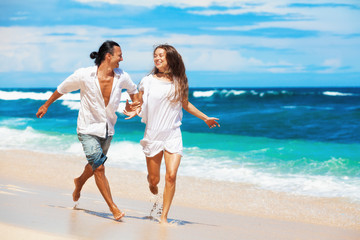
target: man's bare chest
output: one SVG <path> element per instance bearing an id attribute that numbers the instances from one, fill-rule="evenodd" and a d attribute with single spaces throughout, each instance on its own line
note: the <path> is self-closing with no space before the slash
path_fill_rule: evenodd
<path id="1" fill-rule="evenodd" d="M 108 104 L 110 97 L 112 89 L 113 83 L 113 77 L 105 78 L 99 79 L 99 83 L 100 89 L 106 106 Z"/>

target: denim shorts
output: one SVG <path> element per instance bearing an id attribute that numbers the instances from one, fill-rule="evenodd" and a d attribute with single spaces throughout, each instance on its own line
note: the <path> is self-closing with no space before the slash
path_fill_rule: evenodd
<path id="1" fill-rule="evenodd" d="M 94 171 L 100 166 L 107 160 L 107 156 L 106 156 L 108 149 L 109 149 L 112 138 L 112 136 L 107 136 L 107 138 L 101 138 L 97 136 L 85 134 L 78 133 L 78 138 L 81 143 L 88 162 L 92 167 Z"/>

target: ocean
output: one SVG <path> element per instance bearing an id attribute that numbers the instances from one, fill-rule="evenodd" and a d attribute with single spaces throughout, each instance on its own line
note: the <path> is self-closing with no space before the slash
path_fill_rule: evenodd
<path id="1" fill-rule="evenodd" d="M 360 202 L 360 88 L 191 88 L 189 94 L 191 103 L 208 115 L 219 118 L 221 128 L 209 129 L 205 123 L 184 111 L 182 130 L 183 135 L 184 153 L 178 175 L 234 182 L 249 183 L 258 188 L 298 195 L 324 197 L 343 197 L 355 202 Z M 76 135 L 76 125 L 80 94 L 76 92 L 65 95 L 51 106 L 43 119 L 37 119 L 35 115 L 38 109 L 50 96 L 55 89 L 13 88 L 15 89 L 0 89 L 0 149 L 20 149 L 50 153 L 68 154 L 83 156 L 82 149 Z M 118 112 L 118 121 L 115 128 L 116 132 L 108 154 L 109 158 L 105 165 L 112 167 L 146 172 L 145 158 L 139 143 L 143 136 L 145 126 L 138 117 L 126 121 L 122 112 L 128 95 L 124 93 Z"/>

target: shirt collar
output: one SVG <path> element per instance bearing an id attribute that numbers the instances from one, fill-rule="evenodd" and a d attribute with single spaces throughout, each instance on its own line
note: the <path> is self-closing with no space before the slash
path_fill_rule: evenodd
<path id="1" fill-rule="evenodd" d="M 122 70 L 118 68 L 114 69 L 114 80 L 116 77 L 117 80 L 120 79 L 121 73 L 122 75 Z"/>
<path id="2" fill-rule="evenodd" d="M 114 79 L 118 80 L 119 78 L 120 80 L 121 73 L 121 69 L 120 71 L 118 68 L 113 70 L 114 72 Z M 91 77 L 96 77 L 97 75 L 98 66 L 94 66 L 93 65 L 92 70 L 90 74 Z"/>
<path id="3" fill-rule="evenodd" d="M 96 77 L 97 75 L 97 71 L 98 67 L 97 66 L 93 66 L 91 70 L 90 76 L 92 77 Z"/>

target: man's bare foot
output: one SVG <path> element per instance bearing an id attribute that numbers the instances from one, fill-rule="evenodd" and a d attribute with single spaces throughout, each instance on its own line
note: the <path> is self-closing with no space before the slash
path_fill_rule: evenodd
<path id="1" fill-rule="evenodd" d="M 125 213 L 120 211 L 117 207 L 114 207 L 111 209 L 110 210 L 113 214 L 115 220 L 119 221 L 121 218 L 125 216 Z"/>
<path id="2" fill-rule="evenodd" d="M 72 195 L 73 196 L 73 200 L 74 202 L 78 201 L 80 197 L 80 193 L 81 189 L 79 185 L 78 178 L 76 178 L 74 179 L 75 189 Z"/>

